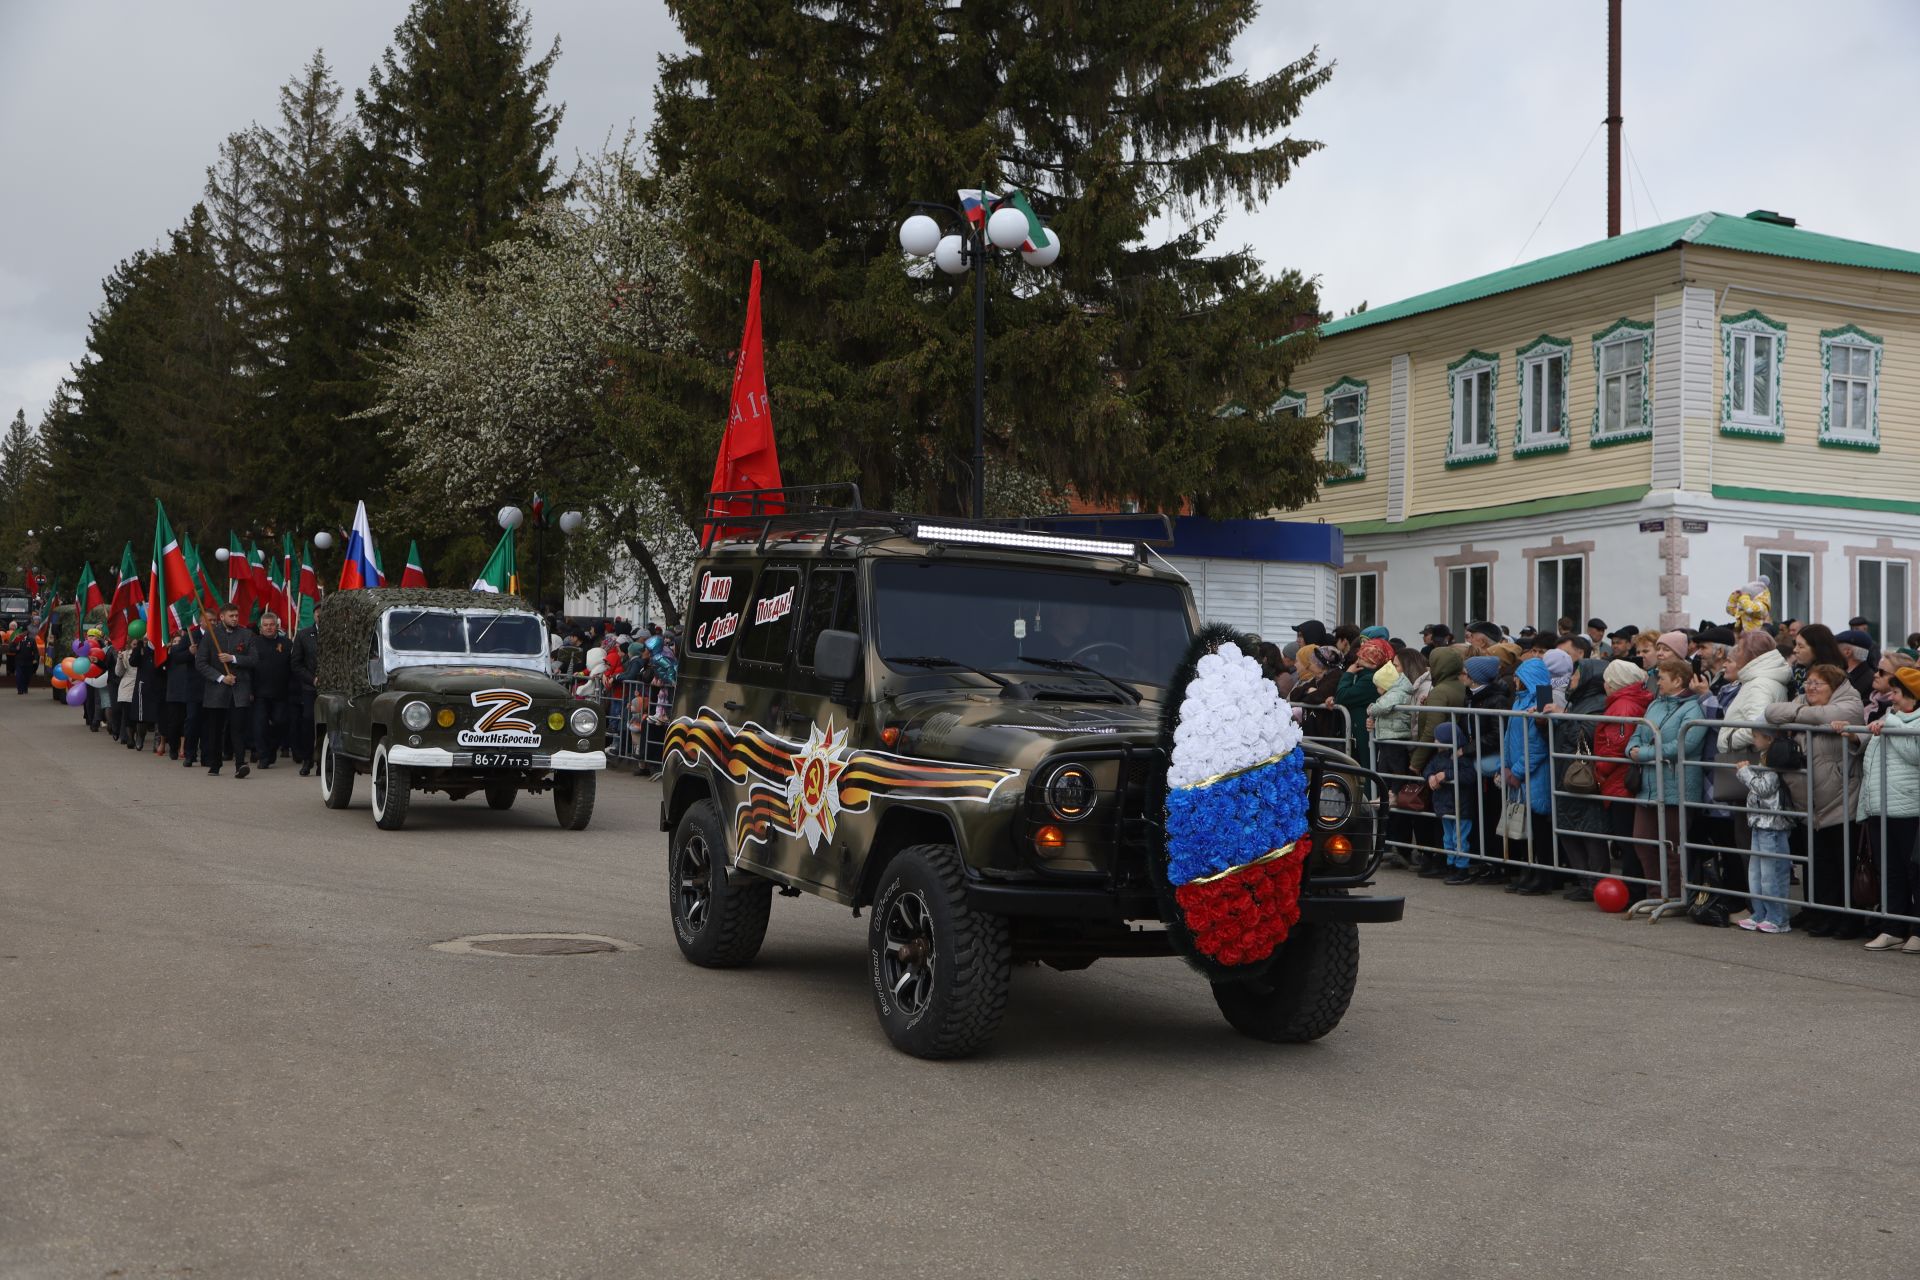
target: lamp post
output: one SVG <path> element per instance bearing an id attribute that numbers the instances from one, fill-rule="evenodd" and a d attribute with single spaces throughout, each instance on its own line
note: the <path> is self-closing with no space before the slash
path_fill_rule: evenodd
<path id="1" fill-rule="evenodd" d="M 975 519 L 984 518 L 985 493 L 984 410 L 985 397 L 987 272 L 989 247 L 1018 252 L 1029 265 L 1045 268 L 1058 258 L 1060 239 L 1025 208 L 1025 201 L 1014 192 L 994 202 L 992 210 L 975 219 L 944 203 L 910 201 L 910 207 L 923 211 L 906 218 L 898 229 L 901 248 L 913 258 L 932 258 L 939 269 L 952 276 L 974 271 L 974 427 L 972 477 L 972 514 Z M 964 231 L 944 234 L 934 212 L 952 217 Z M 984 209 L 987 196 L 980 192 Z"/>
<path id="2" fill-rule="evenodd" d="M 561 532 L 570 540 L 583 524 L 584 518 L 580 511 L 563 511 L 555 521 Z M 563 565 L 563 580 L 561 613 L 565 614 L 564 562 Z"/>
<path id="3" fill-rule="evenodd" d="M 496 522 L 503 531 L 515 530 L 521 527 L 524 521 L 524 514 L 518 506 L 508 505 L 499 509 L 496 516 Z M 536 613 L 542 607 L 536 598 Z"/>

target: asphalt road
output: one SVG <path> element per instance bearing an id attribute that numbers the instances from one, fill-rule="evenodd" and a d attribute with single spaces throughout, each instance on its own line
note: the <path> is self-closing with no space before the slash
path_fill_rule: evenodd
<path id="1" fill-rule="evenodd" d="M 1865 954 L 1856 946 L 1606 918 L 1588 907 L 1386 876 L 1410 901 L 1407 921 L 1365 931 L 1360 991 L 1342 1027 L 1317 1045 L 1275 1049 L 1235 1037 L 1194 977 L 1175 961 L 1111 961 L 1077 974 L 1021 969 L 1005 1028 L 987 1055 L 961 1064 L 920 1063 L 887 1047 L 863 983 L 864 922 L 816 900 L 778 899 L 762 960 L 742 972 L 703 972 L 680 960 L 668 926 L 655 785 L 609 773 L 590 832 L 562 834 L 542 801 L 496 815 L 479 802 L 419 798 L 408 831 L 378 833 L 364 803 L 333 813 L 291 768 L 219 780 L 116 747 L 43 695 L 0 703 L 0 1277 L 273 1276 L 801 1277 L 1911 1275 L 1920 1241 L 1920 1158 L 1915 1154 L 1920 958 Z M 473 933 L 583 931 L 631 941 L 620 954 L 538 958 L 447 954 L 429 944 Z"/>

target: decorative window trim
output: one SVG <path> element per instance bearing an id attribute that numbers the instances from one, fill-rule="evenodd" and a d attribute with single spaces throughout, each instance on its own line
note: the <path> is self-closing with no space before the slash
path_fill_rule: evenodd
<path id="1" fill-rule="evenodd" d="M 1820 332 L 1820 354 L 1822 374 L 1822 400 L 1818 444 L 1825 447 L 1877 452 L 1880 447 L 1878 411 L 1878 395 L 1883 354 L 1883 340 L 1850 323 Z M 1869 395 L 1868 413 L 1870 428 L 1866 436 L 1834 433 L 1831 428 L 1832 388 L 1831 356 L 1834 346 L 1872 350 L 1872 384 Z"/>
<path id="2" fill-rule="evenodd" d="M 1595 407 L 1590 433 L 1590 447 L 1598 448 L 1651 439 L 1653 435 L 1651 416 L 1652 391 L 1650 365 L 1656 326 L 1652 323 L 1622 318 L 1607 328 L 1592 335 L 1592 350 L 1595 374 Z M 1641 377 L 1642 389 L 1640 426 L 1611 432 L 1602 429 L 1604 394 L 1603 349 L 1608 346 L 1627 343 L 1637 336 L 1641 343 Z"/>
<path id="3" fill-rule="evenodd" d="M 1323 417 L 1325 421 L 1323 439 L 1331 462 L 1331 435 L 1334 423 L 1331 406 L 1337 396 L 1348 393 L 1357 393 L 1359 400 L 1358 429 L 1356 443 L 1357 461 L 1349 467 L 1345 474 L 1329 478 L 1324 483 L 1329 485 L 1356 482 L 1366 477 L 1365 420 L 1368 396 L 1368 382 L 1349 376 L 1344 376 L 1323 390 Z"/>
<path id="4" fill-rule="evenodd" d="M 1572 341 L 1543 334 L 1516 352 L 1518 371 L 1516 382 L 1519 403 L 1513 449 L 1515 457 L 1567 451 L 1570 446 L 1569 408 L 1571 385 L 1571 361 Z M 1563 363 L 1562 399 L 1559 426 L 1550 436 L 1528 443 L 1524 429 L 1527 408 L 1526 383 L 1528 365 L 1543 365 L 1556 357 Z"/>
<path id="5" fill-rule="evenodd" d="M 1307 407 L 1308 401 L 1306 395 L 1288 388 L 1283 389 L 1270 407 L 1270 414 L 1276 416 L 1291 408 L 1297 410 L 1301 418 L 1308 418 Z"/>
<path id="6" fill-rule="evenodd" d="M 1449 410 L 1444 465 L 1451 468 L 1495 462 L 1499 455 L 1497 420 L 1497 395 L 1500 367 L 1500 356 L 1475 350 L 1470 351 L 1447 366 L 1449 389 Z M 1490 371 L 1489 392 L 1494 407 L 1489 415 L 1489 444 L 1464 449 L 1457 441 L 1455 416 L 1459 399 L 1461 379 L 1483 370 Z"/>
<path id="7" fill-rule="evenodd" d="M 1723 435 L 1779 440 L 1784 440 L 1785 434 L 1781 397 L 1782 375 L 1786 349 L 1787 326 L 1768 317 L 1756 309 L 1720 317 L 1723 352 L 1723 401 L 1721 431 Z M 1750 416 L 1736 419 L 1732 405 L 1734 337 L 1735 333 L 1764 333 L 1775 337 L 1775 350 L 1770 369 L 1770 426 Z"/>

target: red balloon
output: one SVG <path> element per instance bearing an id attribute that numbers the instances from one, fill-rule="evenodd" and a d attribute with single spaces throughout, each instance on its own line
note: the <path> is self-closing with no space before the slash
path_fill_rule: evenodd
<path id="1" fill-rule="evenodd" d="M 1630 902 L 1630 893 L 1627 885 L 1622 880 L 1610 877 L 1602 879 L 1595 884 L 1593 892 L 1596 906 L 1604 912 L 1617 914 L 1626 910 Z"/>

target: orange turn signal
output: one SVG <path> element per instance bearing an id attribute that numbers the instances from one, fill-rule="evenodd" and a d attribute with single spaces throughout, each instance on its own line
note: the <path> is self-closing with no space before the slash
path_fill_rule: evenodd
<path id="1" fill-rule="evenodd" d="M 1048 825 L 1040 827 L 1035 833 L 1034 840 L 1036 848 L 1044 853 L 1057 851 L 1064 847 L 1065 839 L 1063 830 L 1059 826 Z"/>
<path id="2" fill-rule="evenodd" d="M 883 744 L 890 748 L 896 746 L 901 736 L 901 729 L 897 726 L 888 726 L 881 729 L 880 737 Z"/>
<path id="3" fill-rule="evenodd" d="M 1335 835 L 1326 839 L 1324 847 L 1329 859 L 1336 862 L 1345 862 L 1352 856 L 1353 848 L 1351 839 L 1343 835 Z"/>

